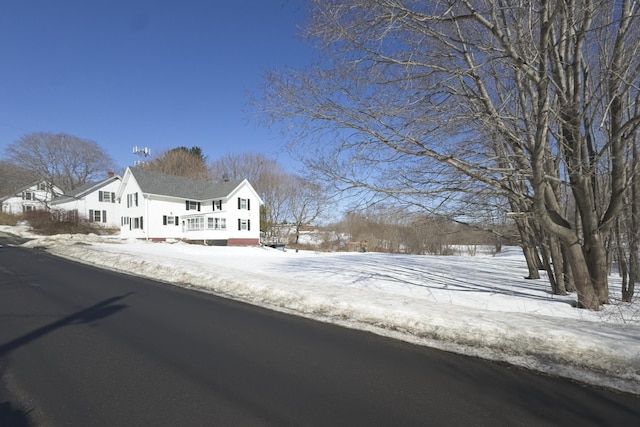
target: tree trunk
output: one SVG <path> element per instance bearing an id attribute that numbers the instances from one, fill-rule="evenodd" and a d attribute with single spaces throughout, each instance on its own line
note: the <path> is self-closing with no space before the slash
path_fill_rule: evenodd
<path id="1" fill-rule="evenodd" d="M 588 236 L 585 236 L 585 258 L 591 279 L 593 288 L 599 300 L 600 304 L 609 304 L 608 271 L 608 254 L 605 245 L 604 240 L 599 232 L 595 232 Z"/>
<path id="2" fill-rule="evenodd" d="M 557 282 L 552 266 L 551 255 L 549 245 L 548 243 L 550 239 L 546 237 L 541 245 L 541 251 L 542 265 L 547 274 L 548 279 L 550 283 L 551 289 L 553 294 L 557 294 Z"/>
<path id="3" fill-rule="evenodd" d="M 580 244 L 577 242 L 566 246 L 566 251 L 573 274 L 575 287 L 578 294 L 578 299 L 577 304 L 578 308 L 584 308 L 594 310 L 598 310 L 600 306 L 600 298 L 594 287 L 585 255 Z"/>
<path id="4" fill-rule="evenodd" d="M 538 266 L 538 256 L 536 248 L 526 243 L 523 243 L 522 248 L 525 258 L 529 273 L 524 279 L 540 279 L 539 271 Z"/>
<path id="5" fill-rule="evenodd" d="M 567 295 L 567 290 L 565 285 L 564 270 L 565 272 L 564 265 L 565 264 L 560 246 L 560 243 L 557 238 L 553 236 L 548 236 L 549 246 L 555 280 L 554 295 Z"/>
<path id="6" fill-rule="evenodd" d="M 564 262 L 563 263 L 563 271 L 565 279 L 565 287 L 568 292 L 578 292 L 575 286 L 575 282 L 570 262 L 568 262 L 568 258 L 566 249 L 565 249 L 564 245 L 561 245 L 561 251 Z"/>

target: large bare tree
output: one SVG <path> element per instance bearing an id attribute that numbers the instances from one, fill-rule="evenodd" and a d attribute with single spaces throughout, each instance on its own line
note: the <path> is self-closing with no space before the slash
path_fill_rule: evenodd
<path id="1" fill-rule="evenodd" d="M 444 0 L 435 2 L 414 2 L 399 0 L 313 0 L 308 34 L 325 53 L 317 65 L 301 71 L 291 70 L 269 74 L 264 107 L 274 120 L 289 122 L 283 128 L 292 130 L 293 149 L 303 157 L 308 167 L 345 188 L 362 188 L 385 195 L 438 200 L 458 191 L 491 190 L 508 198 L 521 215 L 530 217 L 557 242 L 567 264 L 568 275 L 578 292 L 578 306 L 594 309 L 609 301 L 606 239 L 620 212 L 630 179 L 626 163 L 640 123 L 639 95 L 640 45 L 638 3 L 634 1 L 574 0 L 543 1 Z"/>
<path id="2" fill-rule="evenodd" d="M 40 178 L 45 179 L 66 191 L 74 189 L 94 179 L 106 177 L 108 172 L 113 170 L 114 164 L 113 159 L 94 141 L 63 133 L 36 132 L 24 135 L 17 141 L 9 145 L 6 149 L 6 157 L 8 161 L 35 174 Z"/>

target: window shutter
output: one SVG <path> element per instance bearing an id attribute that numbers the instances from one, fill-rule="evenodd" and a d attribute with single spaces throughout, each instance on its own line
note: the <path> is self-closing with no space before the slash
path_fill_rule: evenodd
<path id="1" fill-rule="evenodd" d="M 241 198 L 238 197 L 238 209 L 241 209 Z"/>
<path id="2" fill-rule="evenodd" d="M 247 230 L 250 231 L 250 219 L 248 219 L 247 222 Z"/>
<path id="3" fill-rule="evenodd" d="M 186 200 L 186 210 L 189 210 L 189 202 L 190 201 Z"/>
<path id="4" fill-rule="evenodd" d="M 94 220 L 94 211 L 90 209 L 89 212 L 89 222 L 93 222 Z"/>
<path id="5" fill-rule="evenodd" d="M 167 216 L 165 215 L 163 215 L 163 225 L 167 225 Z"/>
<path id="6" fill-rule="evenodd" d="M 250 210 L 250 199 L 247 199 L 247 210 Z"/>
<path id="7" fill-rule="evenodd" d="M 241 219 L 238 219 L 238 230 L 241 230 Z"/>
<path id="8" fill-rule="evenodd" d="M 140 229 L 144 229 L 143 224 L 143 217 L 140 217 Z"/>
<path id="9" fill-rule="evenodd" d="M 102 222 L 105 223 L 107 222 L 107 212 L 108 211 L 104 210 L 102 212 Z"/>
<path id="10" fill-rule="evenodd" d="M 215 211 L 215 208 L 216 202 L 214 199 L 212 202 L 212 210 Z"/>
<path id="11" fill-rule="evenodd" d="M 178 226 L 179 224 L 179 218 L 177 215 L 174 220 L 175 226 Z"/>
<path id="12" fill-rule="evenodd" d="M 115 203 L 115 193 L 113 192 L 111 192 L 111 202 L 114 203 Z"/>
<path id="13" fill-rule="evenodd" d="M 99 202 L 102 202 L 103 200 L 103 192 L 101 191 L 99 191 Z"/>
<path id="14" fill-rule="evenodd" d="M 201 211 L 201 202 L 197 202 L 197 210 L 200 211 Z"/>

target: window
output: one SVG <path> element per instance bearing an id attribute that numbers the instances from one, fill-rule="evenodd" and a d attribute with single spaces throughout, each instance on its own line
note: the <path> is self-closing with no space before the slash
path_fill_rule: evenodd
<path id="1" fill-rule="evenodd" d="M 210 217 L 208 218 L 207 219 L 207 229 L 220 230 L 225 230 L 226 228 L 226 219 L 224 218 L 214 218 Z"/>
<path id="2" fill-rule="evenodd" d="M 204 217 L 194 217 L 192 218 L 187 218 L 185 221 L 186 230 L 189 231 L 199 230 L 203 230 L 204 228 Z"/>
<path id="3" fill-rule="evenodd" d="M 222 210 L 222 200 L 217 200 L 213 202 L 213 210 Z"/>
<path id="4" fill-rule="evenodd" d="M 188 200 L 186 202 L 185 208 L 186 206 L 186 210 L 195 210 L 200 211 L 201 207 L 201 203 L 199 202 Z"/>
<path id="5" fill-rule="evenodd" d="M 129 225 L 130 223 L 130 218 L 128 217 L 121 217 L 121 225 Z"/>
<path id="6" fill-rule="evenodd" d="M 177 225 L 179 224 L 179 220 L 177 216 L 168 216 L 164 215 L 163 218 L 163 225 Z"/>
<path id="7" fill-rule="evenodd" d="M 92 222 L 103 222 L 103 223 L 107 222 L 107 213 L 104 209 L 103 211 L 97 210 L 89 210 L 89 221 Z"/>
<path id="8" fill-rule="evenodd" d="M 38 186 L 38 190 L 45 191 L 46 191 L 46 185 L 43 181 L 43 183 L 39 183 Z"/>
<path id="9" fill-rule="evenodd" d="M 250 199 L 238 198 L 238 209 L 249 210 L 250 210 Z"/>
<path id="10" fill-rule="evenodd" d="M 26 200 L 35 200 L 34 194 L 31 192 L 24 192 L 23 195 L 23 199 Z"/>
<path id="11" fill-rule="evenodd" d="M 133 207 L 133 206 L 137 207 L 138 205 L 138 193 L 136 192 L 137 193 L 132 193 L 127 195 L 127 207 Z"/>
<path id="12" fill-rule="evenodd" d="M 238 230 L 243 230 L 250 231 L 250 220 L 246 219 L 238 219 Z"/>
<path id="13" fill-rule="evenodd" d="M 130 225 L 130 230 L 131 228 L 136 229 L 143 229 L 143 217 L 135 217 Z"/>
<path id="14" fill-rule="evenodd" d="M 113 203 L 115 203 L 115 193 L 111 192 L 101 191 L 98 192 L 99 200 L 100 202 Z"/>

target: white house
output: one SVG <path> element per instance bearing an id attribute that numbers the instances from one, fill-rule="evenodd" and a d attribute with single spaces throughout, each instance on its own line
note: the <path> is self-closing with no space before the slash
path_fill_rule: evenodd
<path id="1" fill-rule="evenodd" d="M 51 209 L 57 209 L 67 211 L 76 211 L 80 217 L 107 227 L 120 227 L 120 204 L 117 203 L 116 194 L 121 182 L 121 177 L 110 172 L 107 178 L 101 181 L 89 183 L 74 190 L 57 197 L 50 202 Z"/>
<path id="2" fill-rule="evenodd" d="M 2 212 L 13 214 L 21 214 L 28 211 L 35 210 L 46 210 L 53 198 L 62 194 L 62 190 L 56 186 L 45 180 L 41 180 L 18 189 L 12 194 L 0 198 L 0 205 Z"/>
<path id="3" fill-rule="evenodd" d="M 200 241 L 212 245 L 258 245 L 260 237 L 260 217 L 259 210 L 262 200 L 248 181 L 227 181 L 215 184 L 206 181 L 194 180 L 136 168 L 127 168 L 116 196 L 121 202 L 121 238 L 140 238 L 156 240 L 179 239 L 190 241 Z"/>

